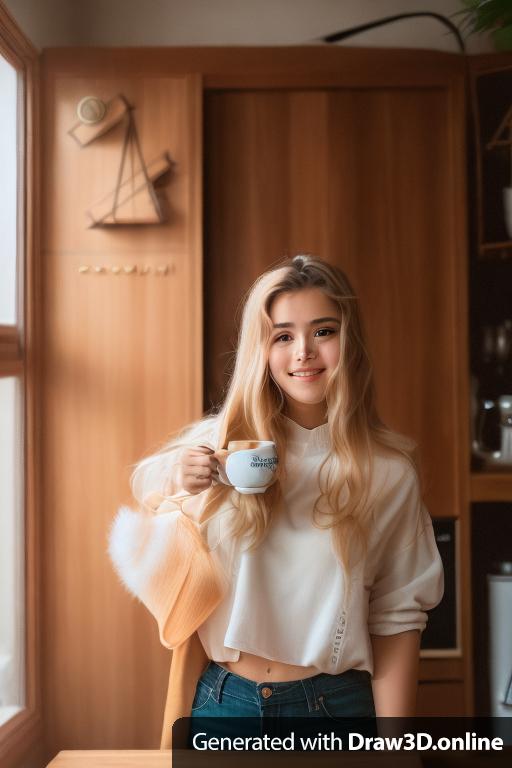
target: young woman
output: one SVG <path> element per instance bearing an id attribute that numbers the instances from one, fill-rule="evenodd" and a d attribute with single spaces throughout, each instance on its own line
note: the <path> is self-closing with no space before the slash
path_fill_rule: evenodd
<path id="1" fill-rule="evenodd" d="M 181 685 L 181 705 L 188 700 L 192 717 L 253 716 L 345 717 L 350 716 L 413 716 L 415 709 L 420 634 L 427 620 L 425 611 L 437 605 L 443 594 L 443 572 L 428 513 L 422 503 L 413 442 L 385 427 L 376 412 L 373 376 L 356 297 L 343 271 L 311 256 L 298 256 L 263 274 L 248 293 L 241 325 L 235 367 L 220 413 L 199 421 L 157 455 L 141 462 L 133 476 L 133 493 L 148 511 L 157 509 L 158 515 L 121 511 L 111 532 L 110 553 L 125 583 L 157 616 L 162 642 L 175 649 L 171 687 Z M 274 440 L 279 458 L 275 481 L 264 494 L 243 495 L 218 481 L 216 451 L 232 440 Z M 184 693 L 184 668 L 197 670 L 187 681 L 194 689 Z"/>

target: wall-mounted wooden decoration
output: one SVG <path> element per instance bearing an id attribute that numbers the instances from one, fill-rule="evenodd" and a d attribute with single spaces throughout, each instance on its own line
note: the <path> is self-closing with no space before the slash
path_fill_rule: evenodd
<path id="1" fill-rule="evenodd" d="M 82 147 L 86 146 L 99 137 L 105 134 L 119 123 L 127 113 L 129 109 L 129 105 L 124 96 L 118 95 L 105 104 L 105 113 L 102 119 L 91 124 L 89 121 L 81 120 L 68 132 L 77 142 Z M 79 103 L 79 109 L 85 100 L 83 99 Z"/>
<path id="2" fill-rule="evenodd" d="M 105 106 L 105 115 L 94 123 L 81 121 L 68 132 L 81 147 L 85 147 L 106 134 L 122 121 L 127 124 L 121 149 L 121 158 L 114 189 L 93 205 L 86 213 L 91 222 L 89 227 L 163 223 L 166 219 L 165 201 L 155 187 L 154 183 L 172 169 L 172 161 L 166 152 L 146 165 L 142 152 L 133 113 L 133 108 L 121 93 L 109 101 Z"/>

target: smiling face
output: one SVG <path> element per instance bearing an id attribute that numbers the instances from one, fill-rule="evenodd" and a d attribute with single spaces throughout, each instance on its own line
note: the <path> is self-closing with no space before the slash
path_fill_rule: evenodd
<path id="1" fill-rule="evenodd" d="M 307 428 L 312 428 L 326 422 L 326 388 L 328 380 L 338 365 L 340 354 L 340 339 L 341 313 L 337 304 L 318 288 L 308 288 L 293 292 L 281 293 L 272 303 L 270 313 L 273 326 L 268 362 L 271 375 L 285 396 L 287 416 Z"/>

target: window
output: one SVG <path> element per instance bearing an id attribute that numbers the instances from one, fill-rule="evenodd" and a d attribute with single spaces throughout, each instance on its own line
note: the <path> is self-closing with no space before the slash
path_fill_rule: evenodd
<path id="1" fill-rule="evenodd" d="M 16 321 L 16 275 L 17 253 L 16 238 L 18 175 L 17 170 L 18 149 L 17 144 L 17 128 L 18 118 L 17 109 L 18 75 L 15 68 L 0 55 L 0 94 L 2 106 L 2 119 L 0 123 L 0 167 L 2 171 L 0 178 L 0 233 L 2 246 L 0 250 L 0 269 L 2 276 L 0 283 L 0 325 L 14 325 Z"/>
<path id="2" fill-rule="evenodd" d="M 38 612 L 40 597 L 38 534 L 35 498 L 37 460 L 36 426 L 39 373 L 33 351 L 37 349 L 40 330 L 40 306 L 34 274 L 38 224 L 36 172 L 38 165 L 36 109 L 37 69 L 37 53 L 0 1 L 0 98 L 2 118 L 0 122 L 0 765 L 5 768 L 19 765 L 27 753 L 42 742 Z"/>
<path id="3" fill-rule="evenodd" d="M 23 261 L 23 206 L 19 204 L 23 193 L 23 154 L 19 139 L 23 139 L 23 114 L 19 107 L 23 102 L 23 78 L 13 65 L 0 54 L 0 100 L 3 106 L 0 124 L 0 258 L 0 389 L 0 726 L 25 707 L 25 600 L 24 577 L 25 552 L 24 533 L 24 485 L 23 468 L 24 446 L 24 366 L 21 354 L 22 347 L 23 307 L 19 297 L 23 293 L 21 265 Z"/>
<path id="4" fill-rule="evenodd" d="M 21 490 L 23 486 L 21 425 L 23 418 L 20 380 L 16 377 L 1 377 L 0 382 L 0 507 L 2 511 L 0 522 L 0 726 L 25 706 L 25 664 L 24 631 L 25 621 L 24 598 L 24 532 Z"/>

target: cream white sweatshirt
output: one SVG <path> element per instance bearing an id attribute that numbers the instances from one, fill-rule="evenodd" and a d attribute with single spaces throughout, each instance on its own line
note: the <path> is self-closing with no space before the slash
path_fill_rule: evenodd
<path id="1" fill-rule="evenodd" d="M 181 512 L 170 506 L 156 516 L 122 510 L 111 529 L 110 552 L 120 576 L 131 591 L 145 603 L 158 620 L 162 642 L 172 647 L 196 628 L 207 655 L 217 662 L 237 661 L 241 651 L 297 666 L 314 666 L 321 672 L 336 674 L 352 668 L 373 671 L 370 634 L 387 635 L 426 627 L 426 611 L 440 602 L 443 592 L 443 570 L 428 512 L 420 499 L 417 475 L 405 458 L 375 456 L 370 499 L 377 499 L 366 555 L 351 571 L 351 589 L 347 590 L 343 571 L 335 555 L 330 531 L 312 525 L 312 509 L 320 493 L 318 481 L 319 469 L 329 450 L 328 424 L 309 431 L 287 418 L 286 478 L 283 484 L 283 505 L 275 515 L 265 540 L 251 553 L 226 535 L 230 517 L 237 510 L 227 502 L 207 528 L 207 540 L 212 560 L 199 568 L 191 561 L 197 548 L 192 532 L 176 539 Z M 203 587 L 201 611 L 190 610 L 177 598 L 168 599 L 167 594 L 183 594 L 182 588 L 172 583 L 177 574 L 195 595 L 198 588 L 189 575 L 195 573 Z M 216 420 L 211 420 L 207 434 L 201 424 L 201 443 L 216 446 Z M 153 467 L 150 488 L 155 491 L 157 476 L 162 483 L 170 472 L 166 463 Z M 195 517 L 203 502 L 204 493 L 187 500 L 184 510 Z M 194 444 L 194 429 L 187 438 Z M 178 558 L 179 568 L 168 561 Z"/>

